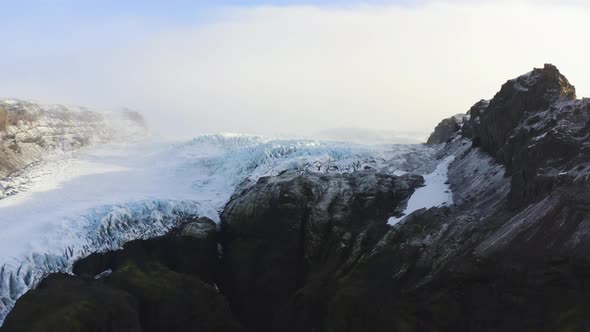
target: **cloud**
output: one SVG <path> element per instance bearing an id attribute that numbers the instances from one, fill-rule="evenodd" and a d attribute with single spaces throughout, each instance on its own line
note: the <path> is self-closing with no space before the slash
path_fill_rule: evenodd
<path id="1" fill-rule="evenodd" d="M 145 111 L 154 123 L 166 132 L 192 134 L 200 132 L 231 131 L 271 134 L 309 134 L 326 128 L 351 127 L 427 132 L 443 117 L 466 110 L 479 98 L 491 98 L 505 80 L 549 62 L 556 64 L 584 96 L 590 92 L 590 69 L 585 58 L 589 50 L 584 36 L 590 29 L 589 11 L 585 8 L 505 2 L 469 4 L 454 1 L 426 3 L 418 6 L 381 5 L 359 5 L 343 7 L 283 6 L 231 7 L 208 12 L 209 17 L 194 24 L 174 25 L 137 17 L 106 19 L 99 24 L 77 25 L 74 37 L 55 38 L 52 45 L 35 46 L 34 38 L 17 44 L 0 67 L 5 74 L 0 80 L 0 94 L 56 102 L 68 102 L 104 108 L 127 106 Z"/>

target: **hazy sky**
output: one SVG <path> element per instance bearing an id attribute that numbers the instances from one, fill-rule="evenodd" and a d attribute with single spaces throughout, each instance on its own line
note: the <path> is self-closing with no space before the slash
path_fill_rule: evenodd
<path id="1" fill-rule="evenodd" d="M 579 97 L 590 96 L 590 76 L 588 32 L 590 28 L 590 8 L 582 1 L 386 1 L 278 1 L 101 0 L 0 0 L 0 96 L 88 106 L 101 109 L 116 109 L 124 106 L 144 111 L 152 124 L 167 132 L 186 134 L 223 131 L 271 134 L 308 134 L 325 128 L 350 127 L 429 132 L 441 118 L 465 111 L 480 98 L 490 98 L 506 80 L 549 62 L 554 63 L 577 88 Z"/>

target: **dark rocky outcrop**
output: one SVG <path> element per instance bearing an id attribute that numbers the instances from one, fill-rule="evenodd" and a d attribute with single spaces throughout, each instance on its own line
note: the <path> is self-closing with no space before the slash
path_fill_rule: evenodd
<path id="1" fill-rule="evenodd" d="M 145 263 L 157 262 L 174 271 L 195 276 L 212 285 L 216 282 L 219 271 L 219 265 L 216 229 L 216 224 L 208 218 L 199 218 L 194 221 L 187 223 L 181 227 L 171 230 L 166 236 L 158 237 L 148 240 L 132 241 L 124 245 L 122 250 L 113 251 L 102 253 L 96 253 L 76 262 L 73 267 L 73 274 L 85 277 L 93 277 L 108 269 L 116 270 L 131 261 L 138 265 Z"/>
<path id="2" fill-rule="evenodd" d="M 362 171 L 350 174 L 332 175 L 285 173 L 279 176 L 260 179 L 256 185 L 234 197 L 227 205 L 222 215 L 222 238 L 224 249 L 222 290 L 228 297 L 236 313 L 247 326 L 256 331 L 267 331 L 273 327 L 277 330 L 292 331 L 314 330 L 322 320 L 323 315 L 338 288 L 336 281 L 346 277 L 365 253 L 374 247 L 382 234 L 389 228 L 385 222 L 424 180 L 420 176 L 408 175 L 401 177 L 390 176 L 369 171 Z M 283 316 L 294 310 L 301 314 L 299 324 L 285 326 Z"/>
<path id="3" fill-rule="evenodd" d="M 159 331 L 244 331 L 235 319 L 225 299 L 218 291 L 214 282 L 218 277 L 219 265 L 216 236 L 216 225 L 208 219 L 199 219 L 188 223 L 161 237 L 149 240 L 137 240 L 126 244 L 122 250 L 93 255 L 76 263 L 74 270 L 79 276 L 59 274 L 50 275 L 35 289 L 30 291 L 20 299 L 5 321 L 2 331 L 98 331 L 104 332 L 119 331 L 154 332 Z"/>
<path id="4" fill-rule="evenodd" d="M 590 101 L 586 99 L 576 101 L 574 88 L 555 66 L 547 64 L 544 68 L 538 69 L 505 83 L 491 101 L 479 101 L 469 112 L 469 119 L 464 126 L 463 134 L 472 139 L 474 145 L 480 147 L 487 152 L 501 164 L 505 165 L 508 172 L 512 176 L 511 201 L 512 207 L 520 207 L 546 196 L 556 184 L 564 179 L 560 178 L 564 172 L 574 171 L 573 164 L 583 172 L 588 156 L 584 151 L 585 141 L 590 131 L 588 124 L 590 120 Z"/>
<path id="5" fill-rule="evenodd" d="M 508 162 L 502 152 L 511 133 L 524 118 L 533 113 L 545 111 L 552 105 L 560 101 L 568 101 L 575 100 L 575 89 L 554 65 L 546 64 L 543 68 L 534 70 L 515 79 L 507 81 L 485 108 L 477 108 L 478 113 L 472 114 L 470 121 L 474 129 L 473 138 L 486 151 L 496 158 L 499 162 L 504 163 Z"/>
<path id="6" fill-rule="evenodd" d="M 142 263 L 140 267 L 129 261 L 103 280 L 96 280 L 56 274 L 45 279 L 37 289 L 24 295 L 7 318 L 2 330 L 7 331 L 157 331 L 243 331 L 233 317 L 226 301 L 213 287 L 190 275 L 175 272 L 157 263 Z"/>
<path id="7" fill-rule="evenodd" d="M 436 126 L 433 133 L 429 137 L 426 143 L 429 145 L 446 143 L 448 141 L 452 138 L 453 134 L 457 133 L 461 129 L 461 125 L 463 120 L 463 114 L 460 114 L 444 119 Z"/>

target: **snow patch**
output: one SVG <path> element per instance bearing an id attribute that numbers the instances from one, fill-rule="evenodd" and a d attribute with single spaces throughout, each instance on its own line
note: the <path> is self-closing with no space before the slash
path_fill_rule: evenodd
<path id="1" fill-rule="evenodd" d="M 417 189 L 415 191 L 408 201 L 407 206 L 401 217 L 393 217 L 389 218 L 388 223 L 390 225 L 395 225 L 408 215 L 417 210 L 424 208 L 438 207 L 440 206 L 453 204 L 453 196 L 448 181 L 448 170 L 450 163 L 454 161 L 455 157 L 453 156 L 449 156 L 440 163 L 433 172 L 424 176 L 425 183 L 424 186 Z"/>

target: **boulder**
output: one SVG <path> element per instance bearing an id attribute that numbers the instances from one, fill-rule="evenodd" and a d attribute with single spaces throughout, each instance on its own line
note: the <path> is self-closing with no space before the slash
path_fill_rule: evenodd
<path id="1" fill-rule="evenodd" d="M 589 133 L 590 111 L 590 103 L 588 99 L 576 100 L 575 89 L 554 65 L 546 64 L 543 68 L 539 68 L 517 78 L 507 81 L 491 100 L 477 102 L 468 113 L 468 118 L 461 133 L 472 140 L 474 146 L 479 147 L 492 156 L 497 162 L 506 166 L 507 174 L 511 176 L 510 203 L 513 208 L 518 208 L 543 198 L 552 191 L 558 181 L 562 181 L 559 175 L 571 170 L 571 165 L 583 165 L 588 159 L 587 154 L 580 153 L 584 148 L 584 137 Z"/>

